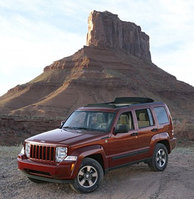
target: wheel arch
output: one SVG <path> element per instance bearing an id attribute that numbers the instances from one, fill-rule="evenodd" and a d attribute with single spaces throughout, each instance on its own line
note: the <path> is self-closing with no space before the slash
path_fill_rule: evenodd
<path id="1" fill-rule="evenodd" d="M 101 166 L 105 174 L 105 172 L 104 161 L 101 153 L 95 153 L 97 154 L 92 154 L 88 156 L 84 157 L 86 158 L 90 158 L 96 160 Z"/>
<path id="2" fill-rule="evenodd" d="M 169 141 L 170 137 L 169 139 L 169 134 L 166 132 L 162 132 L 164 133 L 160 133 L 153 136 L 150 143 L 152 152 L 153 152 L 156 145 L 158 143 L 164 144 L 166 147 L 169 155 L 171 152 L 170 143 Z"/>
<path id="3" fill-rule="evenodd" d="M 168 140 L 167 139 L 165 140 L 161 140 L 156 143 L 156 144 L 159 143 L 160 143 L 166 146 L 168 153 L 169 155 L 171 151 L 170 149 L 170 145 Z"/>
<path id="4" fill-rule="evenodd" d="M 72 177 L 75 178 L 82 163 L 82 161 L 86 158 L 91 158 L 95 160 L 101 165 L 104 172 L 105 174 L 106 169 L 108 166 L 108 161 L 106 157 L 106 155 L 102 146 L 100 145 L 94 145 L 90 146 L 86 146 L 81 148 L 77 150 L 76 151 L 75 155 L 78 156 L 78 160 L 76 164 L 75 168 L 72 174 Z"/>

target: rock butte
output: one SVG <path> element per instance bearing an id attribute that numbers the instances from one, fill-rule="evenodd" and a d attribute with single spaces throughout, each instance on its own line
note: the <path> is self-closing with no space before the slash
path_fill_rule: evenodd
<path id="1" fill-rule="evenodd" d="M 1 117 L 0 122 L 0 144 L 11 144 L 19 142 L 31 134 L 36 134 L 57 127 L 64 118 L 75 109 L 86 104 L 107 101 L 112 101 L 115 97 L 124 96 L 134 96 L 149 97 L 167 103 L 171 111 L 176 127 L 175 133 L 179 136 L 194 140 L 194 136 L 193 132 L 194 126 L 194 88 L 186 83 L 179 81 L 173 76 L 159 68 L 151 62 L 151 57 L 149 47 L 149 37 L 141 31 L 141 28 L 133 23 L 121 21 L 118 16 L 106 11 L 102 12 L 94 11 L 90 13 L 88 20 L 88 31 L 86 43 L 87 45 L 71 56 L 59 60 L 50 65 L 45 67 L 43 73 L 29 82 L 11 89 L 4 95 L 0 97 L 0 113 Z"/>
<path id="2" fill-rule="evenodd" d="M 121 21 L 118 17 L 118 16 L 107 11 L 103 12 L 100 12 L 94 11 L 90 13 L 88 20 L 88 31 L 86 44 L 89 46 L 92 46 L 104 48 L 111 48 L 121 50 L 128 54 L 132 54 L 133 55 L 151 62 L 151 56 L 149 48 L 149 36 L 143 32 L 141 31 L 141 27 L 136 25 L 136 24 L 129 22 Z"/>

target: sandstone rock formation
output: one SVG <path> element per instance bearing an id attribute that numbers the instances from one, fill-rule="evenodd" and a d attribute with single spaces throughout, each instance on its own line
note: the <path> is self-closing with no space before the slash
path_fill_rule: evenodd
<path id="1" fill-rule="evenodd" d="M 134 96 L 149 97 L 159 101 L 165 102 L 169 107 L 173 117 L 176 128 L 175 134 L 194 140 L 194 135 L 193 131 L 194 127 L 194 88 L 186 83 L 179 81 L 174 77 L 142 57 L 130 53 L 122 49 L 104 46 L 102 41 L 99 36 L 99 40 L 93 38 L 93 33 L 88 33 L 88 42 L 91 41 L 90 46 L 85 46 L 73 55 L 54 62 L 49 66 L 45 67 L 43 73 L 26 84 L 16 86 L 15 88 L 9 90 L 5 95 L 0 97 L 0 144 L 2 144 L 13 135 L 12 140 L 22 141 L 26 135 L 39 133 L 57 127 L 56 122 L 60 125 L 59 121 L 64 119 L 75 109 L 89 103 L 97 103 L 111 101 L 116 97 Z M 106 21 L 112 21 L 112 14 L 106 12 L 101 15 L 107 15 Z M 135 44 L 139 42 L 136 37 L 130 37 L 135 40 L 130 42 Z M 142 54 L 149 53 L 148 49 L 144 51 L 141 49 Z M 105 30 L 110 33 L 113 29 L 109 24 L 110 29 Z M 97 41 L 96 45 L 92 45 L 93 41 Z M 93 17 L 93 24 L 97 25 Z M 94 30 L 98 31 L 97 26 Z M 121 24 L 126 22 L 117 22 Z M 99 14 L 100 12 L 92 12 Z M 97 31 L 96 35 L 99 35 Z M 112 44 L 117 45 L 114 42 Z M 118 18 L 115 14 L 117 20 Z"/>
<path id="2" fill-rule="evenodd" d="M 149 36 L 143 32 L 142 32 L 140 27 L 133 23 L 129 22 L 121 21 L 118 17 L 118 16 L 107 11 L 103 12 L 100 12 L 94 11 L 90 13 L 88 20 L 88 31 L 86 44 L 89 46 L 93 46 L 103 48 L 113 48 L 115 49 L 122 50 L 125 52 L 146 60 L 151 62 L 151 56 L 149 48 Z"/>

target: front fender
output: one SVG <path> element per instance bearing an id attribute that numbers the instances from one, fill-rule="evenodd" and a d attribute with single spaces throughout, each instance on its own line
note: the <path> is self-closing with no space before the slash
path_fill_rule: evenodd
<path id="1" fill-rule="evenodd" d="M 72 178 L 75 178 L 77 175 L 82 162 L 84 158 L 85 158 L 92 155 L 99 154 L 102 156 L 103 161 L 104 165 L 104 169 L 106 169 L 108 166 L 108 162 L 102 146 L 100 145 L 94 145 L 90 146 L 86 146 L 78 149 L 75 150 L 77 151 L 75 151 L 70 155 L 74 155 L 77 156 L 77 161 L 75 165 L 74 169 L 72 173 Z"/>

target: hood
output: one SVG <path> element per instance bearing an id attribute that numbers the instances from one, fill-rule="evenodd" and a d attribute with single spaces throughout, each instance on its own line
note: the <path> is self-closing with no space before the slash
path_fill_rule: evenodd
<path id="1" fill-rule="evenodd" d="M 56 129 L 36 135 L 27 139 L 26 141 L 31 141 L 35 142 L 48 143 L 57 144 L 70 145 L 75 144 L 78 142 L 85 142 L 86 140 L 90 140 L 94 138 L 100 137 L 105 134 L 103 133 L 95 132 L 91 131 L 93 132 L 78 130 L 69 130 L 60 129 Z"/>

